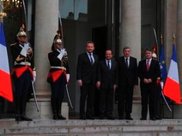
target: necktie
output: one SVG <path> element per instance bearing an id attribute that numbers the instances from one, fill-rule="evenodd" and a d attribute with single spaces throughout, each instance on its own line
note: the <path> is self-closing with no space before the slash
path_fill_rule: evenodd
<path id="1" fill-rule="evenodd" d="M 126 67 L 128 68 L 129 67 L 128 62 L 128 58 L 125 59 Z"/>
<path id="2" fill-rule="evenodd" d="M 149 70 L 150 66 L 150 60 L 148 58 L 146 61 L 147 72 Z"/>
<path id="3" fill-rule="evenodd" d="M 109 65 L 110 61 L 111 60 L 107 60 L 107 65 L 109 70 L 110 68 L 110 63 Z"/>
<path id="4" fill-rule="evenodd" d="M 90 59 L 90 63 L 93 64 L 92 54 L 90 53 L 89 52 Z"/>

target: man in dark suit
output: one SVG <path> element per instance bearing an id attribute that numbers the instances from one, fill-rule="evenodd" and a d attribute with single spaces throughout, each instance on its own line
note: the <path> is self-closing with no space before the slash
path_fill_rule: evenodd
<path id="1" fill-rule="evenodd" d="M 113 110 L 113 95 L 116 87 L 117 81 L 117 64 L 115 60 L 113 59 L 112 58 L 112 51 L 109 49 L 105 51 L 105 59 L 101 61 L 100 62 L 98 68 L 98 75 L 97 88 L 100 89 L 100 105 L 99 103 L 100 115 L 101 113 L 100 118 L 102 119 L 106 117 L 108 119 L 114 119 L 112 114 Z"/>
<path id="2" fill-rule="evenodd" d="M 132 110 L 132 109 L 133 92 L 135 85 L 138 85 L 137 68 L 137 59 L 133 57 L 130 56 L 131 50 L 129 47 L 124 47 L 123 50 L 123 56 L 118 59 L 118 69 L 119 73 L 118 82 L 118 111 L 119 119 L 123 119 L 132 120 L 131 114 Z"/>
<path id="3" fill-rule="evenodd" d="M 146 59 L 143 60 L 139 62 L 138 70 L 138 74 L 140 79 L 141 95 L 142 102 L 141 100 L 142 106 L 142 115 L 141 120 L 145 120 L 147 119 L 148 103 L 149 105 L 149 110 L 150 118 L 151 120 L 155 120 L 156 112 L 155 114 L 156 108 L 155 103 L 156 93 L 157 89 L 156 91 L 157 86 L 160 82 L 160 69 L 159 62 L 156 60 L 152 59 L 152 51 L 148 49 L 146 49 L 145 54 Z"/>
<path id="4" fill-rule="evenodd" d="M 86 52 L 81 54 L 78 56 L 77 71 L 77 78 L 78 84 L 80 87 L 81 92 L 80 101 L 80 119 L 94 119 L 94 99 L 96 83 L 96 79 L 98 60 L 98 56 L 93 53 L 94 49 L 95 49 L 94 44 L 92 41 L 88 41 L 86 45 Z M 85 112 L 85 105 L 87 99 L 87 104 L 86 115 Z"/>

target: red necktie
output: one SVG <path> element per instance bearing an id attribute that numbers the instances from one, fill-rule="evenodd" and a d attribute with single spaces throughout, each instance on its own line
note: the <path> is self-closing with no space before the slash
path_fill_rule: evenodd
<path id="1" fill-rule="evenodd" d="M 150 60 L 148 58 L 146 61 L 147 72 L 149 70 L 150 66 Z"/>

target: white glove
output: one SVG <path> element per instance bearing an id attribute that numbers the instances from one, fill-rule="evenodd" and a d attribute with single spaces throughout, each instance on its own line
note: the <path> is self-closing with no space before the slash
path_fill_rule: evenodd
<path id="1" fill-rule="evenodd" d="M 30 48 L 29 43 L 25 43 L 23 48 L 22 49 L 20 53 L 22 56 L 27 57 L 28 49 Z"/>
<path id="2" fill-rule="evenodd" d="M 70 79 L 70 74 L 66 74 L 66 78 L 67 82 L 68 83 Z"/>
<path id="3" fill-rule="evenodd" d="M 65 48 L 61 49 L 60 54 L 56 57 L 60 60 L 62 60 L 63 56 L 67 55 L 67 53 L 65 49 L 63 49 Z"/>
<path id="4" fill-rule="evenodd" d="M 66 56 L 67 54 L 67 52 L 64 47 L 62 50 L 61 48 L 61 53 L 62 51 L 64 55 L 62 56 Z"/>
<path id="5" fill-rule="evenodd" d="M 64 55 L 61 51 L 60 54 L 56 57 L 61 61 Z"/>
<path id="6" fill-rule="evenodd" d="M 36 72 L 37 71 L 33 70 L 33 82 L 37 81 L 36 80 Z"/>

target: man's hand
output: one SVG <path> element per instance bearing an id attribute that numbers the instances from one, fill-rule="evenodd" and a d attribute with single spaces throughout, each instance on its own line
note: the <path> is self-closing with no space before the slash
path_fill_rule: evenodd
<path id="1" fill-rule="evenodd" d="M 28 48 L 27 53 L 29 55 L 31 55 L 33 51 L 32 52 L 32 48 Z"/>
<path id="2" fill-rule="evenodd" d="M 16 62 L 17 62 L 21 61 L 25 59 L 25 57 L 21 57 L 19 54 L 17 58 L 16 57 Z"/>
<path id="3" fill-rule="evenodd" d="M 115 83 L 113 87 L 114 91 L 114 93 L 117 87 L 117 85 Z"/>
<path id="4" fill-rule="evenodd" d="M 148 84 L 148 79 L 144 78 L 144 83 L 147 84 Z"/>
<path id="5" fill-rule="evenodd" d="M 77 80 L 79 86 L 81 87 L 83 85 L 82 80 Z"/>
<path id="6" fill-rule="evenodd" d="M 161 81 L 159 76 L 156 81 L 157 84 L 160 84 Z"/>
<path id="7" fill-rule="evenodd" d="M 66 79 L 68 84 L 70 79 L 70 74 L 66 74 Z"/>
<path id="8" fill-rule="evenodd" d="M 96 82 L 96 86 L 99 90 L 100 89 L 101 83 L 102 82 L 98 81 Z"/>
<path id="9" fill-rule="evenodd" d="M 150 77 L 148 80 L 148 83 L 152 83 L 152 79 Z"/>
<path id="10" fill-rule="evenodd" d="M 36 80 L 36 71 L 37 70 L 33 69 L 33 82 L 37 81 Z"/>

